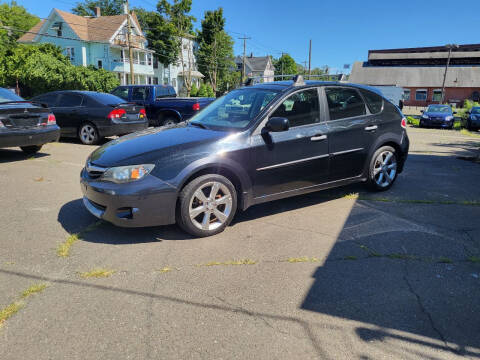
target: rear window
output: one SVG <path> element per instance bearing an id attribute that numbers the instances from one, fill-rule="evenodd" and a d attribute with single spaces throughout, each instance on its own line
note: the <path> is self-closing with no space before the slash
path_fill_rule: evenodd
<path id="1" fill-rule="evenodd" d="M 156 97 L 162 97 L 171 96 L 176 94 L 174 88 L 170 86 L 156 86 Z"/>
<path id="2" fill-rule="evenodd" d="M 132 100 L 141 101 L 146 100 L 148 96 L 149 89 L 146 87 L 133 87 L 132 90 Z"/>
<path id="3" fill-rule="evenodd" d="M 59 101 L 58 106 L 59 107 L 77 107 L 82 105 L 83 98 L 81 95 L 71 94 L 62 94 Z"/>
<path id="4" fill-rule="evenodd" d="M 23 99 L 15 94 L 15 93 L 11 91 L 6 89 L 0 88 L 0 102 L 17 101 L 23 101 Z"/>
<path id="5" fill-rule="evenodd" d="M 121 103 L 125 103 L 126 102 L 122 99 L 118 97 L 111 94 L 101 93 L 94 93 L 88 95 L 97 102 L 103 105 L 117 105 Z"/>
<path id="6" fill-rule="evenodd" d="M 373 92 L 365 90 L 360 90 L 366 101 L 367 105 L 369 109 L 372 114 L 377 114 L 381 112 L 383 107 L 383 98 L 379 95 Z"/>
<path id="7" fill-rule="evenodd" d="M 120 87 L 112 91 L 112 95 L 119 97 L 125 100 L 128 100 L 128 91 L 129 91 L 128 87 Z"/>
<path id="8" fill-rule="evenodd" d="M 58 94 L 45 94 L 45 95 L 41 95 L 33 98 L 33 100 L 41 103 L 46 104 L 50 107 L 55 107 Z"/>

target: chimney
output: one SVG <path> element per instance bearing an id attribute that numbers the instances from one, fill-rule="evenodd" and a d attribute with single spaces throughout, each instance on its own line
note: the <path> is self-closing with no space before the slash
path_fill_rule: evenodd
<path id="1" fill-rule="evenodd" d="M 95 13 L 97 18 L 101 17 L 101 8 L 99 7 L 95 7 Z"/>

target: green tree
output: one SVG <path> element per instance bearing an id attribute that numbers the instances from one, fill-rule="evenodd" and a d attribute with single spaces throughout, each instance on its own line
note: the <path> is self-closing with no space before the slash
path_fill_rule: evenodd
<path id="1" fill-rule="evenodd" d="M 275 69 L 275 75 L 289 75 L 296 74 L 297 72 L 297 65 L 292 57 L 288 54 L 283 54 L 280 58 L 273 61 L 273 62 Z"/>
<path id="2" fill-rule="evenodd" d="M 207 84 L 206 86 L 207 92 L 207 97 L 215 97 L 215 93 L 213 88 L 211 84 Z"/>
<path id="3" fill-rule="evenodd" d="M 107 16 L 118 15 L 124 13 L 123 5 L 124 1 L 122 0 L 86 0 L 82 2 L 78 2 L 72 10 L 73 13 L 80 16 L 96 16 L 96 7 L 99 7 L 101 10 L 101 16 Z"/>
<path id="4" fill-rule="evenodd" d="M 4 3 L 0 4 L 0 55 L 9 48 L 16 45 L 16 41 L 25 33 L 23 32 L 29 30 L 40 21 L 39 18 L 27 12 L 23 6 L 18 5 L 14 0 L 9 3 Z"/>
<path id="5" fill-rule="evenodd" d="M 241 82 L 241 72 L 239 71 L 235 71 L 231 70 L 233 71 L 228 71 L 224 76 L 217 89 L 217 93 L 223 94 L 239 86 Z"/>
<path id="6" fill-rule="evenodd" d="M 201 29 L 198 34 L 199 48 L 197 54 L 199 65 L 199 70 L 206 75 L 212 87 L 214 92 L 218 91 L 219 84 L 225 81 L 228 74 L 234 66 L 233 57 L 233 39 L 224 31 L 225 21 L 223 14 L 223 10 L 221 7 L 213 11 L 206 11 L 203 19 L 201 23 Z"/>
<path id="7" fill-rule="evenodd" d="M 192 85 L 192 86 L 189 96 L 194 97 L 198 96 L 198 89 L 194 82 Z"/>
<path id="8" fill-rule="evenodd" d="M 207 97 L 208 95 L 208 91 L 205 83 L 202 83 L 198 91 L 198 92 L 197 96 L 200 97 Z"/>

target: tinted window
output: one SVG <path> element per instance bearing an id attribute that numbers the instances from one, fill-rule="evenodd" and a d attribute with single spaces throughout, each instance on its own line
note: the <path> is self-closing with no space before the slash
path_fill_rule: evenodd
<path id="1" fill-rule="evenodd" d="M 345 88 L 325 88 L 329 108 L 330 120 L 334 120 L 353 117 L 364 115 L 366 114 L 365 104 L 359 94 L 355 89 Z"/>
<path id="2" fill-rule="evenodd" d="M 423 101 L 427 100 L 427 91 L 425 90 L 418 90 L 416 91 L 415 100 L 419 101 Z"/>
<path id="3" fill-rule="evenodd" d="M 79 95 L 73 94 L 62 94 L 59 101 L 58 106 L 59 107 L 76 107 L 81 106 L 83 98 Z"/>
<path id="4" fill-rule="evenodd" d="M 270 117 L 281 117 L 288 118 L 291 127 L 305 125 L 320 122 L 318 93 L 317 89 L 311 89 L 305 91 L 297 92 L 286 99 L 274 112 Z"/>
<path id="5" fill-rule="evenodd" d="M 165 86 L 157 86 L 156 89 L 156 97 L 162 97 L 169 96 L 169 87 Z"/>
<path id="6" fill-rule="evenodd" d="M 15 101 L 23 101 L 23 99 L 15 94 L 15 93 L 9 90 L 0 88 L 0 102 Z"/>
<path id="7" fill-rule="evenodd" d="M 450 106 L 442 105 L 431 105 L 427 108 L 427 112 L 435 112 L 448 113 L 452 113 L 452 110 Z"/>
<path id="8" fill-rule="evenodd" d="M 375 93 L 368 91 L 364 90 L 360 90 L 366 101 L 367 105 L 369 109 L 372 114 L 376 114 L 381 112 L 383 107 L 383 98 L 379 95 Z"/>
<path id="9" fill-rule="evenodd" d="M 148 93 L 148 88 L 146 87 L 133 87 L 132 90 L 132 100 L 142 101 L 147 99 Z"/>
<path id="10" fill-rule="evenodd" d="M 101 93 L 89 93 L 89 97 L 93 99 L 102 105 L 117 105 L 121 103 L 125 103 L 126 102 L 122 99 L 116 96 L 111 94 Z"/>
<path id="11" fill-rule="evenodd" d="M 58 94 L 46 94 L 48 95 L 43 95 L 33 98 L 33 100 L 38 102 L 46 104 L 50 107 L 54 107 L 56 105 L 57 95 Z"/>
<path id="12" fill-rule="evenodd" d="M 120 87 L 112 91 L 112 95 L 114 95 L 121 98 L 125 100 L 128 100 L 128 87 Z"/>

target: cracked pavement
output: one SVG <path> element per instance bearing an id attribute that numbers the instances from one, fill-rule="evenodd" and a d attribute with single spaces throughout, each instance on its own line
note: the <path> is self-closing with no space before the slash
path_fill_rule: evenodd
<path id="1" fill-rule="evenodd" d="M 0 150 L 0 228 L 0 310 L 18 300 L 24 290 L 34 284 L 49 283 L 44 292 L 33 295 L 21 310 L 6 321 L 0 331 L 0 352 L 2 359 L 210 359 L 259 358 L 292 359 L 480 359 L 480 264 L 475 259 L 480 259 L 480 206 L 461 204 L 470 201 L 480 201 L 480 165 L 456 157 L 478 154 L 480 139 L 461 135 L 458 131 L 409 128 L 411 151 L 406 167 L 391 190 L 380 194 L 369 194 L 361 184 L 255 206 L 237 215 L 232 225 L 223 233 L 211 238 L 192 239 L 173 226 L 138 229 L 123 229 L 104 223 L 90 231 L 83 231 L 96 220 L 83 209 L 78 181 L 79 172 L 87 156 L 95 148 L 70 142 L 49 144 L 34 159 L 26 159 L 19 150 Z M 57 247 L 71 235 L 80 232 L 83 236 L 70 247 L 70 256 L 63 258 L 56 255 Z M 110 278 L 82 279 L 78 273 L 104 267 L 116 271 Z M 230 266 L 229 261 L 252 259 L 254 264 Z M 360 199 L 344 196 L 351 193 L 360 193 Z M 383 201 L 359 200 L 363 198 L 379 198 Z M 217 266 L 204 266 L 212 262 L 225 263 Z"/>

